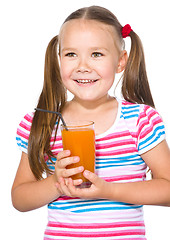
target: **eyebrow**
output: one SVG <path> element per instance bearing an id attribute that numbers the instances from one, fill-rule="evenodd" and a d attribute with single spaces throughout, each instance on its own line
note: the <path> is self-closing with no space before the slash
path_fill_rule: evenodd
<path id="1" fill-rule="evenodd" d="M 103 50 L 108 52 L 110 51 L 106 48 L 102 47 L 93 47 L 89 48 L 89 50 L 94 51 L 102 51 Z M 67 51 L 77 51 L 77 49 L 75 48 L 64 48 L 60 51 L 62 52 Z"/>
<path id="2" fill-rule="evenodd" d="M 62 51 L 60 52 L 69 51 L 76 51 L 76 48 L 64 48 L 60 50 Z"/>

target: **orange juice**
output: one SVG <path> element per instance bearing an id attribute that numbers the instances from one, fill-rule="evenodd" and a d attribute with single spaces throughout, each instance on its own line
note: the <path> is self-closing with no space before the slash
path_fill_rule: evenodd
<path id="1" fill-rule="evenodd" d="M 85 125 L 77 126 L 67 126 L 67 130 L 63 125 L 62 130 L 62 135 L 63 149 L 66 150 L 70 150 L 71 152 L 71 156 L 79 156 L 81 160 L 77 163 L 69 165 L 67 168 L 74 168 L 80 166 L 84 166 L 84 169 L 89 171 L 94 172 L 95 166 L 95 136 L 93 127 L 94 123 L 90 121 L 90 125 L 89 123 Z M 72 176 L 73 180 L 82 178 L 83 182 L 87 182 L 88 180 L 84 177 L 82 173 L 80 173 Z"/>

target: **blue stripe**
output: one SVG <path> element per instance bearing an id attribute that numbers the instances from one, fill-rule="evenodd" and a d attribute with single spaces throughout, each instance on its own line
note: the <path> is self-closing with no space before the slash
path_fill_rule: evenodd
<path id="1" fill-rule="evenodd" d="M 19 137 L 16 137 L 17 145 L 20 146 L 23 144 L 23 145 L 28 146 L 28 142 L 24 141 Z"/>
<path id="2" fill-rule="evenodd" d="M 95 169 L 103 169 L 109 167 L 107 168 L 112 167 L 116 167 L 127 166 L 123 164 L 119 164 L 117 165 L 113 165 L 99 166 L 95 166 Z M 130 163 L 126 165 L 141 165 L 145 162 L 143 161 L 144 162 L 134 163 Z"/>
<path id="3" fill-rule="evenodd" d="M 101 210 L 102 209 L 104 208 L 115 209 L 127 209 L 136 208 L 136 205 L 135 207 L 133 206 L 116 206 L 116 207 L 114 206 L 108 206 L 109 205 L 108 203 L 104 204 L 104 205 L 106 205 L 109 207 L 101 207 L 102 204 L 100 203 L 96 204 L 82 204 L 74 205 L 64 206 L 66 207 L 62 206 L 58 206 L 60 207 L 55 206 L 51 206 L 50 204 L 49 209 L 57 209 L 66 210 L 76 208 L 83 208 L 83 209 L 89 206 L 91 206 L 93 209 L 94 207 L 98 209 L 96 206 L 100 206 Z"/>
<path id="4" fill-rule="evenodd" d="M 165 134 L 165 131 L 164 131 L 157 133 L 159 130 L 165 129 L 163 124 L 162 126 L 160 126 L 156 127 L 151 136 L 150 136 L 143 141 L 142 140 L 139 144 L 139 148 L 140 150 L 140 146 L 143 145 L 152 139 L 153 139 L 152 143 L 156 141 L 160 138 L 160 136 Z M 151 143 L 148 144 L 151 145 Z"/>
<path id="5" fill-rule="evenodd" d="M 127 114 L 137 112 L 139 112 L 139 109 L 134 109 L 136 110 L 132 110 L 128 111 L 130 110 L 126 111 L 122 111 L 123 114 Z"/>
<path id="6" fill-rule="evenodd" d="M 55 165 L 56 159 L 57 158 L 52 157 L 52 161 L 54 162 L 53 164 L 51 161 L 47 161 L 47 165 L 50 170 L 54 171 L 55 170 L 55 166 L 54 163 Z"/>
<path id="7" fill-rule="evenodd" d="M 85 202 L 84 204 L 71 205 L 67 206 L 56 206 L 58 205 L 71 204 L 75 202 L 67 202 L 65 203 L 59 203 L 55 205 L 48 205 L 48 208 L 51 209 L 67 210 L 71 209 L 78 208 L 78 209 L 71 212 L 83 212 L 90 211 L 107 210 L 119 210 L 139 208 L 142 206 L 138 206 L 131 204 L 122 203 L 116 202 L 118 203 L 110 202 L 104 202 L 90 203 L 89 201 L 89 204 Z M 91 208 L 87 209 L 86 208 L 87 206 L 91 206 Z M 103 207 L 100 205 L 105 205 L 109 207 Z M 97 206 L 101 206 L 99 208 L 95 207 Z M 74 201 L 76 202 L 74 203 L 80 203 L 78 202 Z M 80 208 L 84 208 L 83 209 L 79 209 Z M 119 206 L 114 206 L 117 205 Z M 108 206 L 109 205 L 111 206 Z"/>
<path id="8" fill-rule="evenodd" d="M 55 166 L 53 165 L 54 166 L 49 166 L 47 163 L 47 165 L 49 169 L 50 170 L 55 171 Z"/>
<path id="9" fill-rule="evenodd" d="M 21 148 L 23 148 L 27 150 L 28 148 L 28 143 L 24 141 L 20 138 L 16 138 L 18 147 Z"/>
<path id="10" fill-rule="evenodd" d="M 121 118 L 123 117 L 125 119 L 133 118 L 134 117 L 138 117 L 138 114 L 131 114 L 133 115 L 125 116 L 122 115 Z"/>
<path id="11" fill-rule="evenodd" d="M 107 211 L 116 210 L 125 210 L 141 208 L 143 206 L 137 206 L 133 207 L 111 207 L 99 208 L 95 208 L 85 209 L 75 210 L 71 212 L 78 213 L 86 212 L 90 212 L 93 211 L 91 212 L 98 211 L 102 211 L 106 210 L 104 211 L 109 210 Z"/>
<path id="12" fill-rule="evenodd" d="M 69 204 L 84 203 L 87 205 L 86 203 L 90 203 L 88 205 L 92 204 L 99 205 L 99 204 L 104 205 L 110 204 L 115 205 L 121 205 L 125 206 L 123 205 L 130 206 L 136 206 L 136 205 L 128 203 L 119 202 L 113 201 L 109 201 L 108 199 L 108 201 L 100 199 L 90 200 L 85 200 L 79 199 L 74 201 L 70 200 L 66 201 L 67 200 L 56 201 L 49 204 L 50 205 L 60 205 Z"/>
<path id="13" fill-rule="evenodd" d="M 138 149 L 141 150 L 147 148 L 147 147 L 152 145 L 153 143 L 158 141 L 159 140 L 161 136 L 165 135 L 165 134 L 164 130 L 163 132 L 160 132 L 155 139 L 152 139 L 154 140 L 150 143 L 149 143 L 145 146 L 141 148 Z"/>
<path id="14" fill-rule="evenodd" d="M 126 106 L 122 106 L 122 109 L 127 109 L 140 108 L 140 105 L 136 104 L 138 105 L 134 104 L 136 105 L 128 106 L 130 105 Z"/>
<path id="15" fill-rule="evenodd" d="M 109 161 L 99 161 L 101 160 L 97 161 L 96 160 L 96 164 L 105 164 L 103 165 L 107 164 L 111 164 L 114 163 L 112 164 L 121 163 L 125 163 L 134 162 L 132 163 L 137 162 L 142 162 L 140 161 L 144 162 L 143 161 L 142 159 L 133 159 L 135 160 L 131 159 L 126 159 L 128 160 L 119 160 L 113 161 L 115 160 Z"/>
<path id="16" fill-rule="evenodd" d="M 20 147 L 18 148 L 23 148 L 27 150 L 27 147 L 25 145 L 21 144 L 16 144 Z"/>
<path id="17" fill-rule="evenodd" d="M 119 160 L 127 160 L 125 159 L 129 160 L 129 158 L 132 159 L 132 158 L 143 159 L 137 154 L 133 154 L 135 155 L 122 156 L 121 158 L 121 156 L 117 158 L 108 158 L 110 157 L 106 158 L 108 157 L 104 158 L 96 158 L 96 161 L 105 160 L 109 160 L 113 159 L 117 160 L 121 159 Z"/>

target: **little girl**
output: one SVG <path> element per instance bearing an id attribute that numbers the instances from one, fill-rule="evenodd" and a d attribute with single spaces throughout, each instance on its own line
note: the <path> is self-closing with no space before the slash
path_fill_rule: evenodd
<path id="1" fill-rule="evenodd" d="M 95 121 L 96 147 L 95 173 L 90 172 L 82 167 L 67 169 L 68 165 L 79 161 L 79 156 L 72 156 L 69 149 L 63 151 L 59 118 L 57 115 L 38 111 L 26 115 L 21 122 L 17 131 L 17 141 L 22 153 L 21 160 L 12 189 L 12 199 L 14 207 L 20 211 L 28 211 L 48 204 L 48 223 L 44 235 L 44 240 L 57 239 L 115 239 L 119 240 L 128 239 L 138 240 L 146 239 L 142 204 L 170 206 L 170 152 L 166 142 L 164 125 L 160 116 L 154 108 L 154 104 L 149 87 L 145 66 L 144 56 L 141 42 L 138 36 L 129 25 L 122 26 L 114 15 L 106 9 L 98 6 L 94 6 L 76 10 L 67 18 L 61 28 L 59 35 L 54 37 L 48 45 L 45 62 L 44 86 L 37 107 L 48 110 L 61 112 L 66 122 L 75 121 L 81 119 Z M 124 71 L 122 77 L 122 100 L 112 97 L 107 93 L 113 84 L 116 73 L 120 73 Z M 84 175 L 92 184 L 89 188 L 78 188 L 82 180 L 72 180 L 71 176 L 82 171 Z M 124 37 L 131 37 L 131 48 L 129 57 L 124 47 Z M 153 180 L 146 180 L 146 172 L 147 166 L 152 172 Z M 66 90 L 70 91 L 74 96 L 71 101 L 66 101 Z"/>

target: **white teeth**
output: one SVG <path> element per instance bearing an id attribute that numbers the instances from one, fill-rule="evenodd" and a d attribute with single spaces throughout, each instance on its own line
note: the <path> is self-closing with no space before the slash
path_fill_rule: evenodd
<path id="1" fill-rule="evenodd" d="M 78 83 L 91 83 L 95 81 L 96 80 L 90 80 L 84 79 L 86 80 L 81 79 L 83 80 L 77 80 Z"/>

